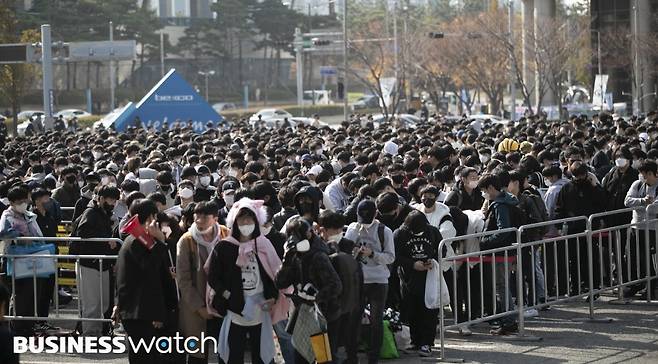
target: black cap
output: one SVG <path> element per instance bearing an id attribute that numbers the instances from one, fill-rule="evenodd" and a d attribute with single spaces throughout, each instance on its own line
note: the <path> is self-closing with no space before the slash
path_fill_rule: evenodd
<path id="1" fill-rule="evenodd" d="M 210 170 L 207 166 L 203 165 L 200 165 L 197 170 L 198 174 L 210 174 Z"/>
<path id="2" fill-rule="evenodd" d="M 188 167 L 184 167 L 181 173 L 181 178 L 185 178 L 191 176 L 198 176 L 198 174 L 195 168 L 190 166 L 186 166 Z"/>
<path id="3" fill-rule="evenodd" d="M 369 199 L 361 201 L 358 205 L 357 210 L 357 220 L 359 223 L 370 224 L 374 219 L 377 211 L 375 202 Z"/>

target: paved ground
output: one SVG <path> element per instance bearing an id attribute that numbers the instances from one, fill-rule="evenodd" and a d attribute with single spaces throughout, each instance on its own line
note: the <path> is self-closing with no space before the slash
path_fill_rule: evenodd
<path id="1" fill-rule="evenodd" d="M 596 304 L 596 313 L 598 317 L 609 317 L 616 320 L 612 323 L 601 323 L 579 322 L 572 320 L 586 317 L 587 309 L 585 304 L 575 303 L 553 307 L 550 311 L 540 313 L 540 316 L 527 321 L 527 334 L 542 337 L 542 342 L 528 342 L 496 338 L 488 334 L 489 327 L 485 324 L 475 326 L 473 336 L 462 337 L 453 332 L 446 333 L 446 357 L 463 359 L 468 362 L 489 363 L 559 363 L 563 362 L 582 363 L 619 363 L 623 362 L 642 363 L 658 363 L 658 300 L 650 304 L 642 303 L 620 306 L 607 303 L 611 298 L 604 298 Z M 20 363 L 31 364 L 70 363 L 89 363 L 102 364 L 127 363 L 127 358 L 108 355 L 89 355 L 85 356 L 51 355 L 23 355 Z M 419 357 L 403 355 L 399 360 L 385 361 L 389 363 L 418 363 L 438 361 L 436 357 L 420 361 Z"/>

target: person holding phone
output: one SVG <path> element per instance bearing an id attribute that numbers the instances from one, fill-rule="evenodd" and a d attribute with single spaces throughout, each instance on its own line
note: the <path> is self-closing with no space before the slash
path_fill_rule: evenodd
<path id="1" fill-rule="evenodd" d="M 402 304 L 407 314 L 405 319 L 409 323 L 411 339 L 411 347 L 407 348 L 408 352 L 418 352 L 420 356 L 430 356 L 435 337 L 438 313 L 438 309 L 428 309 L 425 305 L 425 288 L 427 272 L 433 269 L 432 260 L 438 259 L 438 246 L 443 238 L 437 228 L 430 225 L 424 213 L 418 210 L 414 210 L 406 218 L 402 226 L 394 232 L 394 240 L 396 244 L 396 255 L 400 270 L 400 275 L 402 299 Z"/>

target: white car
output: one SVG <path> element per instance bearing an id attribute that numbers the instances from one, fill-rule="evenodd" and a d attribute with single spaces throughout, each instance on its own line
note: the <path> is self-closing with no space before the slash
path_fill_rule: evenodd
<path id="1" fill-rule="evenodd" d="M 237 108 L 236 104 L 232 103 L 216 103 L 212 105 L 213 108 L 216 112 L 221 114 L 221 112 L 230 110 L 234 109 L 238 109 Z"/>
<path id="2" fill-rule="evenodd" d="M 17 116 L 19 121 L 22 120 L 28 120 L 28 121 L 34 117 L 39 116 L 39 115 L 43 118 L 45 114 L 44 113 L 43 111 L 31 110 L 24 110 L 26 111 L 21 111 Z"/>
<path id="3" fill-rule="evenodd" d="M 84 117 L 91 116 L 91 114 L 83 110 L 77 109 L 66 109 L 58 112 L 53 116 L 56 118 L 60 118 L 58 117 L 62 116 L 64 120 L 69 120 L 75 117 L 79 118 Z"/>
<path id="4" fill-rule="evenodd" d="M 468 118 L 470 120 L 479 120 L 483 122 L 489 119 L 492 123 L 497 124 L 502 124 L 506 125 L 510 122 L 508 120 L 496 115 L 486 114 L 476 114 L 474 115 L 469 115 Z"/>
<path id="5" fill-rule="evenodd" d="M 278 120 L 282 121 L 286 118 L 290 119 L 294 117 L 291 114 L 284 110 L 280 109 L 271 108 L 269 109 L 263 109 L 257 112 L 250 117 L 249 122 L 253 126 L 259 119 L 259 115 L 261 116 L 261 120 L 265 122 L 268 127 L 273 127 L 276 121 Z"/>
<path id="6" fill-rule="evenodd" d="M 28 121 L 24 121 L 18 124 L 17 129 L 17 134 L 20 136 L 25 136 L 25 133 L 27 129 L 31 122 L 32 121 L 26 120 Z"/>
<path id="7" fill-rule="evenodd" d="M 393 118 L 398 119 L 402 122 L 402 126 L 408 128 L 415 128 L 421 123 L 421 119 L 415 115 L 409 114 L 396 114 L 394 115 L 389 115 L 388 121 Z M 377 114 L 373 116 L 373 123 L 376 129 L 384 122 L 387 121 L 383 114 Z"/>

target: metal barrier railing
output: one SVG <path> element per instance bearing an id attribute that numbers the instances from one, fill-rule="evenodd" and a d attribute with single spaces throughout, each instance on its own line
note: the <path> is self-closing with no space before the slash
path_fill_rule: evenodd
<path id="1" fill-rule="evenodd" d="M 41 278 L 37 271 L 38 267 L 37 260 L 54 260 L 56 268 L 59 260 L 75 260 L 76 267 L 80 266 L 80 262 L 86 260 L 98 260 L 98 271 L 103 271 L 108 261 L 116 261 L 117 255 L 78 255 L 62 254 L 58 255 L 50 254 L 6 254 L 0 251 L 0 260 L 4 261 L 7 267 L 9 262 L 14 267 L 14 271 L 11 275 L 11 283 L 12 291 L 10 300 L 13 304 L 10 307 L 10 315 L 4 317 L 9 320 L 39 320 L 82 321 L 111 321 L 103 317 L 103 309 L 99 318 L 91 317 L 64 317 L 60 315 L 59 295 L 55 293 L 59 292 L 59 284 L 58 279 L 54 279 L 54 300 L 55 312 L 54 316 L 39 316 L 38 311 L 38 306 L 37 279 Z M 16 314 L 16 292 L 15 288 L 17 279 L 31 279 L 29 278 L 16 278 L 16 263 L 17 259 L 31 260 L 32 274 L 32 284 L 33 316 Z M 22 242 L 64 242 L 91 243 L 95 242 L 123 244 L 122 239 L 106 238 L 91 238 L 85 239 L 73 237 L 66 238 L 58 237 L 18 237 L 16 238 L 4 238 L 0 239 L 2 241 L 13 243 Z M 110 287 L 104 287 L 103 278 L 99 279 L 100 307 L 103 308 L 107 302 L 103 302 L 104 290 Z M 82 312 L 82 303 L 80 297 L 77 298 L 78 313 Z M 56 271 L 47 275 L 57 275 Z"/>
<path id="2" fill-rule="evenodd" d="M 439 246 L 439 252 L 443 251 L 444 246 L 469 239 L 477 239 L 499 233 L 515 233 L 514 241 L 510 241 L 510 246 L 489 250 L 467 253 L 439 259 L 439 269 L 449 263 L 455 273 L 457 262 L 481 262 L 483 256 L 503 252 L 506 258 L 513 250 L 516 255 L 515 263 L 516 307 L 506 306 L 503 312 L 486 313 L 481 305 L 480 317 L 473 318 L 471 308 L 473 302 L 469 266 L 465 269 L 467 286 L 465 290 L 466 298 L 457 299 L 459 291 L 456 274 L 452 277 L 451 303 L 454 319 L 453 324 L 447 325 L 443 308 L 446 303 L 442 302 L 439 311 L 440 361 L 451 361 L 445 358 L 445 330 L 487 321 L 516 313 L 520 339 L 535 340 L 539 339 L 524 333 L 525 310 L 567 302 L 582 298 L 589 298 L 589 320 L 597 322 L 611 322 L 611 319 L 594 319 L 594 303 L 596 295 L 617 289 L 621 299 L 623 288 L 636 284 L 646 284 L 647 302 L 651 302 L 652 280 L 658 279 L 658 275 L 651 271 L 651 246 L 656 244 L 655 236 L 650 236 L 658 227 L 658 218 L 647 213 L 657 206 L 651 206 L 646 209 L 642 207 L 617 210 L 592 215 L 588 217 L 582 216 L 521 226 L 518 230 L 514 228 L 467 235 L 443 240 Z M 548 281 L 548 264 L 552 264 L 552 285 L 556 295 L 545 294 L 543 302 L 538 301 L 536 283 L 536 251 L 540 250 L 544 265 L 542 271 L 544 282 Z M 617 214 L 641 212 L 647 212 L 645 221 L 614 226 L 593 228 L 595 222 Z M 560 235 L 530 240 L 524 233 L 538 228 L 557 225 L 564 225 Z M 526 290 L 524 286 L 524 275 L 528 284 L 527 291 L 532 291 L 532 305 L 524 301 Z M 605 234 L 615 239 L 608 241 L 609 255 L 605 256 L 602 242 Z M 609 284 L 605 284 L 604 262 L 610 263 Z M 507 274 L 509 270 L 505 259 L 505 291 L 512 284 Z M 467 310 L 468 320 L 459 320 L 458 310 Z M 480 280 L 480 303 L 483 304 L 483 286 Z M 526 257 L 530 257 L 531 263 L 528 267 L 523 264 Z M 547 251 L 553 249 L 552 259 L 547 259 Z M 617 283 L 611 277 L 614 270 L 617 275 Z M 558 259 L 563 259 L 563 267 L 558 267 Z M 640 236 L 644 237 L 644 244 L 640 244 Z M 609 249 L 614 240 L 615 249 Z M 594 271 L 595 261 L 599 271 Z M 479 270 L 481 278 L 483 270 L 481 266 Z M 633 246 L 636 253 L 631 255 Z M 645 257 L 641 262 L 640 253 Z"/>

